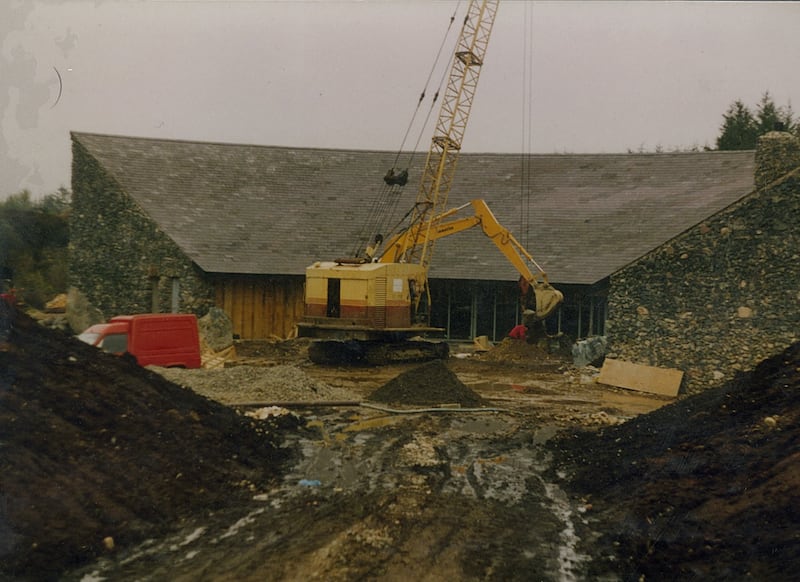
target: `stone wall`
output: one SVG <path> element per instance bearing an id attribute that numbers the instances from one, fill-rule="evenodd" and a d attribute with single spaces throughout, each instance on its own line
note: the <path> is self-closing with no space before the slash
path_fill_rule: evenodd
<path id="1" fill-rule="evenodd" d="M 773 131 L 761 136 L 758 141 L 755 162 L 755 174 L 754 179 L 756 188 L 764 188 L 774 181 L 780 179 L 788 172 L 800 167 L 800 139 L 788 132 Z"/>
<path id="2" fill-rule="evenodd" d="M 107 175 L 79 143 L 73 141 L 73 198 L 70 222 L 70 247 L 69 284 L 86 298 L 105 318 L 122 313 L 144 313 L 152 311 L 154 306 L 160 312 L 169 312 L 171 308 L 174 282 L 179 290 L 178 311 L 204 315 L 213 304 L 213 288 L 203 274 L 134 202 L 111 176 Z"/>
<path id="3" fill-rule="evenodd" d="M 717 385 L 734 376 L 737 371 L 750 369 L 758 362 L 784 349 L 800 339 L 800 169 L 787 173 L 787 169 L 800 167 L 800 159 L 789 155 L 777 160 L 768 156 L 760 148 L 757 158 L 755 182 L 769 185 L 753 192 L 734 205 L 696 226 L 612 276 L 609 294 L 609 318 L 606 329 L 609 341 L 609 356 L 642 364 L 680 369 L 685 372 L 683 390 L 692 393 Z M 781 152 L 800 152 L 796 142 L 774 132 L 764 137 L 767 147 L 778 145 Z M 775 175 L 781 171 L 783 176 L 776 180 Z"/>

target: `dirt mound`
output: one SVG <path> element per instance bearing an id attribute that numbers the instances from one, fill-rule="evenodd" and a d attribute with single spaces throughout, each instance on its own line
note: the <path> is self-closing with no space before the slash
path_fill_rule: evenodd
<path id="1" fill-rule="evenodd" d="M 251 495 L 251 489 L 265 487 L 277 473 L 286 454 L 279 446 L 279 428 L 238 415 L 235 411 L 168 382 L 160 376 L 136 365 L 132 358 L 110 356 L 57 331 L 45 329 L 26 316 L 18 315 L 14 319 L 9 350 L 0 354 L 0 501 L 0 575 L 39 579 L 56 578 L 63 572 L 101 554 L 167 530 L 183 517 Z"/>
<path id="2" fill-rule="evenodd" d="M 480 396 L 461 382 L 442 360 L 433 360 L 401 374 L 388 382 L 370 394 L 368 400 L 376 402 L 399 404 L 428 405 L 452 403 L 467 407 L 475 407 L 483 404 Z"/>
<path id="3" fill-rule="evenodd" d="M 490 362 L 504 362 L 525 365 L 553 366 L 563 364 L 566 360 L 559 349 L 555 346 L 543 345 L 536 343 L 530 344 L 523 340 L 506 338 L 489 350 L 475 356 L 478 360 Z"/>
<path id="4" fill-rule="evenodd" d="M 782 354 L 761 363 L 754 371 L 741 375 L 727 385 L 678 402 L 597 434 L 577 433 L 552 441 L 562 466 L 575 473 L 568 487 L 591 503 L 594 528 L 607 532 L 601 540 L 606 558 L 595 563 L 596 576 L 613 570 L 625 579 L 759 579 L 786 579 L 787 573 L 800 570 L 800 542 L 797 526 L 800 521 L 800 344 L 796 344 Z"/>

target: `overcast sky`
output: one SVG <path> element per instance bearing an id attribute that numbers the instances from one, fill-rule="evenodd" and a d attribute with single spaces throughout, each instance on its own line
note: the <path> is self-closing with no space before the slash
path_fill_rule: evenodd
<path id="1" fill-rule="evenodd" d="M 463 15 L 466 2 L 394 1 L 232 1 L 4 0 L 0 9 L 0 123 L 0 198 L 26 188 L 38 196 L 70 184 L 70 131 L 281 146 L 398 150 L 453 11 Z M 769 91 L 777 105 L 799 107 L 800 3 L 742 2 L 505 2 L 501 2 L 463 146 L 465 151 L 528 153 L 602 153 L 714 146 L 724 112 L 736 98 L 754 109 L 764 91 Z M 426 133 L 420 147 L 426 151 L 431 135 Z"/>

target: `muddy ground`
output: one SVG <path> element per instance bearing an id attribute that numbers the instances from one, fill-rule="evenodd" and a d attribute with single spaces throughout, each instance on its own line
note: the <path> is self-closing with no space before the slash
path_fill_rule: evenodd
<path id="1" fill-rule="evenodd" d="M 800 566 L 798 530 L 798 417 L 800 355 L 795 347 L 724 388 L 676 402 L 594 384 L 594 372 L 520 342 L 508 341 L 481 355 L 467 346 L 442 366 L 345 369 L 310 365 L 303 341 L 238 345 L 239 362 L 217 375 L 139 369 L 131 360 L 110 357 L 21 317 L 15 324 L 10 350 L 1 353 L 0 425 L 2 512 L 0 516 L 0 572 L 9 579 L 140 580 L 443 580 L 779 579 Z"/>

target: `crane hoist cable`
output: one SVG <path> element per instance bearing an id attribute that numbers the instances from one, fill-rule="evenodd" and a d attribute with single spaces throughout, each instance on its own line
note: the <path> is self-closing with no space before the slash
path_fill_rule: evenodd
<path id="1" fill-rule="evenodd" d="M 460 32 L 456 50 L 452 59 L 448 82 L 443 94 L 435 129 L 428 152 L 416 200 L 417 211 L 411 219 L 414 224 L 426 226 L 415 230 L 414 236 L 405 238 L 402 245 L 393 252 L 393 261 L 417 264 L 426 273 L 436 238 L 430 236 L 433 224 L 429 219 L 444 211 L 452 183 L 480 72 L 483 67 L 485 54 L 499 0 L 470 0 L 468 13 Z M 427 284 L 423 281 L 422 286 L 428 290 Z"/>
<path id="2" fill-rule="evenodd" d="M 384 184 L 374 199 L 367 216 L 355 241 L 352 251 L 353 256 L 358 256 L 385 230 L 386 226 L 392 222 L 401 198 L 400 192 L 407 182 L 408 178 L 408 169 L 413 158 L 413 152 L 405 169 L 397 171 L 398 162 L 404 150 L 406 142 L 415 123 L 421 105 L 425 99 L 431 81 L 440 61 L 458 11 L 461 1 L 459 0 L 450 18 L 432 66 L 431 67 L 400 146 L 395 155 L 393 164 L 384 177 Z M 415 150 L 419 145 L 421 135 L 427 125 L 443 81 L 441 80 L 416 143 Z"/>
<path id="3" fill-rule="evenodd" d="M 357 257 L 361 255 L 370 242 L 381 230 L 381 223 L 392 198 L 399 198 L 401 187 L 397 185 L 390 185 L 384 184 L 370 206 L 367 217 L 362 224 L 362 227 L 354 242 L 354 246 L 352 250 L 352 256 Z"/>
<path id="4" fill-rule="evenodd" d="M 447 39 L 450 33 L 460 5 L 460 0 L 456 6 L 453 13 L 450 17 L 447 28 L 443 36 L 437 53 L 429 72 L 413 113 L 410 120 L 399 149 L 398 150 L 394 162 L 395 168 L 400 157 L 404 150 L 405 144 L 413 126 L 417 115 L 427 93 L 430 82 L 439 63 L 444 48 L 447 43 Z M 439 90 L 442 82 L 440 81 L 433 101 L 435 102 L 438 97 Z M 415 150 L 419 143 L 418 138 Z M 427 117 L 424 126 L 427 125 Z"/>
<path id="5" fill-rule="evenodd" d="M 410 151 L 403 171 L 407 180 L 407 169 L 411 167 L 415 156 L 420 152 L 419 147 L 424 135 L 428 134 L 429 123 L 438 103 L 438 99 L 445 84 L 451 73 L 450 65 L 442 68 L 436 90 L 428 108 L 424 122 L 420 125 L 414 147 Z M 435 61 L 426 81 L 426 86 L 418 101 L 412 120 L 404 138 L 404 145 L 417 114 L 440 58 L 452 25 L 455 21 L 460 1 L 451 17 L 444 39 L 441 44 Z M 410 219 L 419 209 L 420 204 L 417 202 L 392 229 L 392 233 L 410 227 L 410 223 L 402 227 L 403 222 Z M 391 206 L 386 215 L 387 221 L 382 227 L 382 229 L 395 214 L 401 197 L 393 197 Z M 466 26 L 470 16 L 468 11 L 463 18 L 462 26 Z M 395 159 L 395 168 L 402 151 L 402 147 Z M 456 39 L 453 46 L 458 46 L 459 39 Z M 456 50 L 449 50 L 450 55 Z"/>
<path id="6" fill-rule="evenodd" d="M 533 11 L 527 2 L 524 8 L 523 33 L 523 52 L 522 59 L 523 63 L 522 84 L 522 131 L 520 183 L 520 235 L 524 246 L 528 246 L 529 242 L 532 172 L 533 174 L 532 152 L 533 123 L 532 119 L 533 87 L 533 34 Z"/>
<path id="7" fill-rule="evenodd" d="M 414 147 L 410 150 L 408 158 L 405 165 L 406 169 L 401 171 L 400 175 L 404 178 L 401 187 L 406 184 L 408 176 L 408 170 L 412 165 L 415 156 L 419 151 L 419 146 L 424 134 L 426 135 L 431 116 L 436 107 L 441 90 L 449 71 L 446 67 L 442 72 L 439 83 L 432 99 L 425 118 L 425 121 L 421 124 Z M 390 203 L 385 214 L 386 221 L 379 226 L 378 232 L 385 230 L 385 226 L 394 215 L 400 202 L 400 195 L 390 197 Z M 404 215 L 401 223 L 412 216 L 416 206 Z M 392 172 L 396 166 L 402 151 L 398 151 L 395 161 L 394 166 L 390 172 Z M 412 125 L 410 124 L 405 136 L 407 137 Z M 415 118 L 419 108 L 419 102 L 414 114 Z M 399 223 L 392 231 L 400 229 Z M 431 75 L 430 74 L 426 86 L 430 82 Z M 455 17 L 455 16 L 451 17 L 451 25 Z M 424 96 L 424 92 L 422 93 L 420 103 Z M 437 54 L 437 62 L 439 57 Z"/>
<path id="8" fill-rule="evenodd" d="M 437 89 L 431 102 L 424 123 L 422 124 L 418 133 L 414 148 L 410 152 L 406 167 L 410 167 L 416 154 L 419 153 L 419 146 L 423 136 L 427 134 L 426 128 L 428 127 L 432 113 L 433 113 L 443 86 L 450 73 L 449 68 L 444 68 L 441 73 Z M 466 24 L 470 14 L 465 14 L 462 25 Z M 451 19 L 451 25 L 455 17 L 455 12 Z M 456 51 L 449 51 L 452 53 Z"/>

